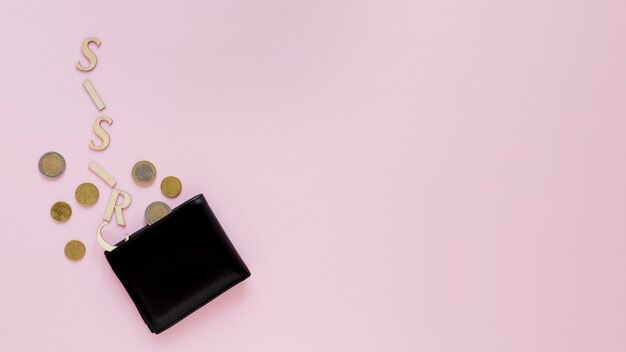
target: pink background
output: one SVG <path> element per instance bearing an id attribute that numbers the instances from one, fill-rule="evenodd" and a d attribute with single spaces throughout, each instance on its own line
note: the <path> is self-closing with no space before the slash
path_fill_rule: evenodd
<path id="1" fill-rule="evenodd" d="M 0 351 L 626 351 L 626 66 L 624 1 L 424 1 L 418 0 L 278 1 L 51 1 L 0 6 L 0 118 L 2 122 L 0 229 Z M 94 159 L 118 179 L 120 189 L 130 192 L 134 201 L 126 213 L 128 233 L 142 227 L 144 207 L 153 200 L 164 200 L 157 184 L 142 189 L 132 182 L 129 169 L 140 159 L 152 160 L 161 176 L 177 175 L 185 185 L 182 195 L 169 203 L 173 206 L 200 192 L 205 194 L 229 236 L 252 271 L 252 277 L 158 337 L 150 333 L 95 242 L 95 232 L 110 192 L 86 167 Z M 60 151 L 69 163 L 64 177 L 48 182 L 37 173 L 38 156 L 50 150 Z M 102 153 L 88 150 L 93 120 L 102 115 L 112 117 L 111 146 Z M 96 69 L 88 74 L 75 70 L 82 40 L 90 35 L 102 40 Z M 99 186 L 102 196 L 94 208 L 82 208 L 73 198 L 75 186 L 87 180 Z M 50 205 L 57 200 L 67 200 L 75 210 L 68 224 L 55 224 L 49 216 Z M 88 248 L 82 262 L 68 262 L 62 251 L 69 239 L 81 239 Z M 108 107 L 99 114 L 80 83 L 90 78 Z M 111 241 L 122 239 L 123 229 L 110 225 L 107 235 Z"/>

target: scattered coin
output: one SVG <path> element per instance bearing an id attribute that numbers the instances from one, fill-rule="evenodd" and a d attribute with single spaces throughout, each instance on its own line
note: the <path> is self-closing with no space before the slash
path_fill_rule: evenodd
<path id="1" fill-rule="evenodd" d="M 74 261 L 79 260 L 83 258 L 86 252 L 86 249 L 84 245 L 81 241 L 75 240 L 70 240 L 66 245 L 64 251 L 67 258 Z"/>
<path id="2" fill-rule="evenodd" d="M 171 209 L 166 203 L 159 201 L 155 201 L 147 206 L 145 213 L 145 217 L 146 221 L 150 226 L 167 215 L 171 213 Z"/>
<path id="3" fill-rule="evenodd" d="M 72 210 L 69 204 L 65 202 L 60 201 L 53 204 L 51 208 L 50 214 L 53 219 L 59 222 L 63 222 L 63 223 L 68 221 L 72 214 Z"/>
<path id="4" fill-rule="evenodd" d="M 166 197 L 173 198 L 177 196 L 181 193 L 182 187 L 181 181 L 177 177 L 171 176 L 167 176 L 162 180 L 161 185 L 161 191 Z"/>
<path id="5" fill-rule="evenodd" d="M 56 152 L 51 151 L 44 154 L 40 157 L 38 165 L 39 170 L 42 175 L 49 178 L 57 178 L 62 175 L 65 170 L 66 166 L 66 162 L 62 155 Z"/>
<path id="6" fill-rule="evenodd" d="M 152 163 L 148 161 L 143 160 L 138 162 L 133 166 L 132 173 L 132 177 L 136 183 L 140 185 L 145 186 L 152 184 L 156 178 L 157 171 L 155 167 Z"/>
<path id="7" fill-rule="evenodd" d="M 75 197 L 79 204 L 90 207 L 94 205 L 98 201 L 99 197 L 99 193 L 98 189 L 94 184 L 90 183 L 81 183 L 77 188 L 75 192 Z"/>

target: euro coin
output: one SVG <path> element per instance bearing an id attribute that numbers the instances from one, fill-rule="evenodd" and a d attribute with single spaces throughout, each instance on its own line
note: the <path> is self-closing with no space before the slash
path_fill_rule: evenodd
<path id="1" fill-rule="evenodd" d="M 62 155 L 56 152 L 51 151 L 44 154 L 40 157 L 38 165 L 39 170 L 42 175 L 48 178 L 57 178 L 62 175 L 65 170 L 66 166 L 66 162 Z"/>
<path id="2" fill-rule="evenodd" d="M 155 201 L 147 206 L 145 213 L 145 218 L 148 225 L 152 225 L 153 224 L 167 215 L 171 213 L 171 209 L 166 203 L 159 201 Z"/>
<path id="3" fill-rule="evenodd" d="M 65 254 L 68 259 L 76 261 L 82 259 L 86 253 L 86 249 L 84 245 L 81 241 L 75 240 L 70 240 L 66 245 L 64 250 Z"/>
<path id="4" fill-rule="evenodd" d="M 168 176 L 163 179 L 161 183 L 161 191 L 166 197 L 173 198 L 177 196 L 181 193 L 182 187 L 181 181 L 177 178 L 173 176 Z"/>
<path id="5" fill-rule="evenodd" d="M 69 204 L 65 202 L 60 201 L 53 204 L 50 211 L 51 217 L 55 220 L 63 223 L 68 221 L 72 214 L 72 210 Z"/>
<path id="6" fill-rule="evenodd" d="M 98 201 L 99 197 L 99 193 L 98 189 L 94 184 L 90 183 L 81 183 L 77 188 L 75 192 L 75 197 L 79 204 L 90 207 L 94 205 Z"/>
<path id="7" fill-rule="evenodd" d="M 156 178 L 157 171 L 155 167 L 152 163 L 148 161 L 143 160 L 138 162 L 133 166 L 132 171 L 132 177 L 135 182 L 140 185 L 145 186 L 152 184 Z"/>

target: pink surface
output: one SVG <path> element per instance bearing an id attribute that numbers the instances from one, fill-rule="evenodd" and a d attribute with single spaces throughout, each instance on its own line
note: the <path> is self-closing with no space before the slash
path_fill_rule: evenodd
<path id="1" fill-rule="evenodd" d="M 64 1 L 0 5 L 0 118 L 2 122 L 0 229 L 0 351 L 626 351 L 626 30 L 624 1 L 288 1 L 200 1 L 194 2 Z M 86 167 L 93 159 L 116 177 L 120 188 L 131 193 L 134 202 L 126 212 L 127 233 L 142 227 L 144 207 L 153 200 L 164 200 L 157 185 L 140 189 L 130 178 L 130 167 L 140 158 L 154 161 L 160 176 L 177 175 L 184 184 L 183 194 L 169 204 L 173 206 L 202 191 L 252 272 L 252 277 L 159 336 L 151 335 L 94 240 L 109 191 Z M 61 152 L 68 162 L 66 174 L 58 181 L 46 181 L 37 172 L 38 157 L 49 149 Z M 93 120 L 103 115 L 113 118 L 110 147 L 102 153 L 88 150 Z M 102 40 L 96 69 L 88 74 L 75 70 L 82 40 L 90 35 Z M 94 208 L 81 208 L 72 197 L 76 186 L 86 180 L 98 185 L 103 196 Z M 55 224 L 48 215 L 50 205 L 57 200 L 69 201 L 75 212 L 68 224 Z M 80 239 L 87 245 L 87 255 L 80 263 L 68 262 L 62 250 L 69 239 Z M 90 78 L 108 107 L 99 114 L 80 83 Z M 107 235 L 111 241 L 122 239 L 123 229 L 111 225 Z"/>

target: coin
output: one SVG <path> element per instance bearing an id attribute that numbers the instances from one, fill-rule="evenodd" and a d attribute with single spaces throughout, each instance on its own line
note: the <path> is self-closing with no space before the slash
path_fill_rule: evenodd
<path id="1" fill-rule="evenodd" d="M 143 160 L 138 162 L 133 166 L 132 171 L 132 177 L 136 183 L 140 185 L 145 186 L 152 184 L 156 178 L 157 172 L 155 167 L 152 163 L 148 161 Z"/>
<path id="2" fill-rule="evenodd" d="M 66 166 L 66 162 L 62 155 L 56 152 L 51 151 L 44 154 L 40 157 L 38 165 L 39 170 L 42 175 L 49 178 L 57 178 L 62 175 L 65 170 Z"/>
<path id="3" fill-rule="evenodd" d="M 161 191 L 166 197 L 173 198 L 177 196 L 181 193 L 182 187 L 181 181 L 177 178 L 173 176 L 167 176 L 162 180 L 161 185 Z"/>
<path id="4" fill-rule="evenodd" d="M 171 209 L 166 203 L 159 201 L 155 201 L 147 206 L 145 213 L 145 217 L 146 221 L 150 226 L 167 215 L 171 213 Z"/>
<path id="5" fill-rule="evenodd" d="M 86 206 L 92 206 L 98 201 L 99 197 L 99 193 L 98 189 L 94 184 L 90 183 L 81 183 L 77 188 L 75 192 L 75 197 L 79 204 Z"/>
<path id="6" fill-rule="evenodd" d="M 67 222 L 72 214 L 72 210 L 69 204 L 65 202 L 60 201 L 53 204 L 50 211 L 51 217 L 55 220 L 59 222 Z"/>
<path id="7" fill-rule="evenodd" d="M 86 249 L 84 245 L 81 241 L 75 240 L 70 240 L 65 246 L 65 247 L 64 251 L 67 258 L 74 261 L 79 260 L 83 258 L 86 252 Z"/>

